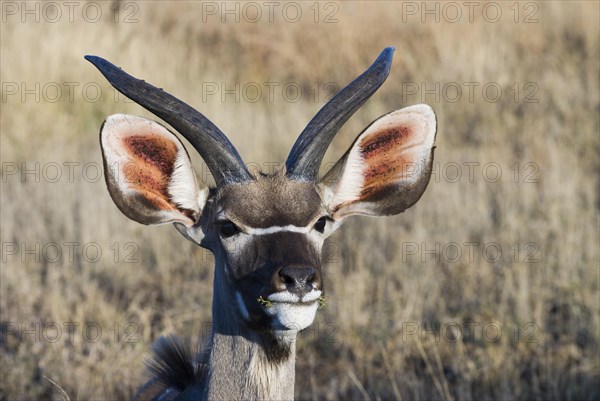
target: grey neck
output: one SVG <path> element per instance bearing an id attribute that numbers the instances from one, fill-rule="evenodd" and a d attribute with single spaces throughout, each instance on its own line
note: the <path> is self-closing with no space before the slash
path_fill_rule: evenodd
<path id="1" fill-rule="evenodd" d="M 264 332 L 251 328 L 242 318 L 237 310 L 234 296 L 226 287 L 223 269 L 218 266 L 215 270 L 213 309 L 213 328 L 206 353 L 208 369 L 204 390 L 204 398 L 212 400 L 223 399 L 294 400 L 295 367 L 295 343 L 297 332 L 289 331 L 276 333 Z"/>

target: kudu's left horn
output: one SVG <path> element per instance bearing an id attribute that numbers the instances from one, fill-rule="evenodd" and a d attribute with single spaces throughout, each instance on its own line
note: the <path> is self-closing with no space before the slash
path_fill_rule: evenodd
<path id="1" fill-rule="evenodd" d="M 238 152 L 221 130 L 202 114 L 187 104 L 166 92 L 142 80 L 135 78 L 106 60 L 100 57 L 88 55 L 84 58 L 92 63 L 118 91 L 164 120 L 168 123 L 190 142 L 204 160 L 218 185 L 247 181 L 252 179 Z"/>

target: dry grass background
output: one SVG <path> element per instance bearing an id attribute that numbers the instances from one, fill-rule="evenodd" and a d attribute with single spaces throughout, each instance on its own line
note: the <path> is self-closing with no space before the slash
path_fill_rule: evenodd
<path id="1" fill-rule="evenodd" d="M 465 13 L 459 22 L 422 23 L 419 16 L 402 16 L 402 2 L 338 2 L 337 23 L 322 23 L 327 10 L 321 3 L 319 23 L 313 22 L 312 3 L 302 3 L 303 16 L 298 23 L 288 23 L 276 12 L 275 22 L 223 22 L 212 16 L 202 22 L 202 2 L 136 2 L 138 23 L 121 22 L 134 6 L 126 1 L 116 24 L 109 3 L 98 3 L 104 15 L 96 24 L 82 19 L 80 2 L 71 23 L 65 5 L 58 23 L 37 22 L 4 12 L 1 33 L 1 157 L 3 162 L 1 201 L 2 260 L 0 298 L 2 333 L 0 340 L 0 399 L 63 399 L 64 395 L 44 376 L 58 384 L 72 400 L 128 399 L 143 379 L 142 362 L 156 336 L 174 333 L 196 340 L 210 317 L 213 259 L 169 226 L 148 228 L 127 220 L 112 203 L 103 182 L 83 179 L 85 163 L 101 164 L 97 132 L 104 117 L 114 112 L 149 115 L 137 105 L 115 98 L 98 72 L 82 58 L 84 54 L 100 55 L 196 106 L 226 132 L 247 162 L 283 161 L 296 136 L 321 105 L 310 97 L 310 85 L 332 81 L 342 86 L 364 69 L 386 45 L 397 46 L 389 81 L 346 125 L 327 154 L 328 162 L 337 159 L 366 124 L 387 111 L 426 100 L 439 115 L 436 160 L 441 168 L 418 204 L 403 215 L 384 219 L 353 218 L 331 240 L 332 259 L 325 269 L 329 306 L 319 313 L 314 326 L 299 338 L 296 397 L 300 399 L 450 399 L 473 400 L 510 399 L 599 399 L 600 364 L 599 359 L 599 53 L 598 2 L 556 2 L 520 3 L 520 23 L 514 23 L 510 3 L 500 3 L 504 15 L 498 23 L 487 23 L 477 11 L 472 24 Z M 276 90 L 274 101 L 221 101 L 218 95 L 202 101 L 202 83 L 299 83 L 307 94 L 298 102 L 287 101 Z M 471 102 L 465 91 L 458 102 L 414 95 L 402 100 L 403 82 L 427 83 L 498 83 L 504 91 L 498 102 L 487 101 L 478 88 Z M 12 82 L 33 88 L 56 82 L 65 92 L 58 102 L 50 91 L 37 102 L 34 95 L 12 95 Z M 97 244 L 103 251 L 99 262 L 89 263 L 79 252 L 69 261 L 67 243 Z M 61 166 L 62 178 L 53 184 L 43 176 L 11 174 L 16 162 L 19 167 L 46 167 L 46 178 L 54 176 L 53 162 Z M 491 262 L 481 257 L 481 245 L 492 243 L 502 246 L 502 260 Z M 495 161 L 504 174 L 496 183 L 483 178 L 481 166 Z M 104 92 L 94 103 L 82 94 L 85 83 L 98 83 Z M 81 327 L 92 322 L 103 330 L 99 341 L 87 341 Z M 449 243 L 461 244 L 463 255 L 457 262 L 441 250 Z M 527 4 L 538 5 L 537 23 L 522 24 Z M 537 84 L 536 103 L 524 103 L 528 81 Z M 528 162 L 537 165 L 536 183 L 524 182 Z M 472 327 L 474 335 L 450 336 L 456 327 Z M 136 246 L 135 263 L 125 263 L 129 242 Z M 453 173 L 451 163 L 462 165 L 462 178 L 450 183 Z M 536 264 L 525 259 L 528 243 L 536 247 Z M 59 243 L 64 256 L 54 262 L 51 243 Z M 75 162 L 73 183 L 68 178 L 65 162 Z M 465 162 L 478 162 L 472 183 Z M 465 242 L 480 242 L 471 260 Z M 516 183 L 510 166 L 517 161 L 521 173 Z M 411 242 L 419 245 L 418 256 L 406 254 Z M 23 251 L 39 246 L 40 261 Z M 77 82 L 72 100 L 67 94 L 67 82 Z M 423 258 L 421 254 L 439 244 L 439 253 Z M 516 101 L 510 87 L 516 81 L 521 89 Z M 502 327 L 501 339 L 492 342 L 495 327 Z M 68 336 L 68 321 L 80 325 Z M 18 243 L 18 254 L 12 255 L 11 243 Z M 128 343 L 125 331 L 136 328 Z M 116 262 L 112 244 L 121 250 Z M 513 258 L 515 242 L 522 250 Z M 194 156 L 198 172 L 202 162 Z"/>

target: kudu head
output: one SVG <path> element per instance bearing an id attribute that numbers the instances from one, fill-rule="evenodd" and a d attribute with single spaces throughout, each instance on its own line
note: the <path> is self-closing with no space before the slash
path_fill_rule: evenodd
<path id="1" fill-rule="evenodd" d="M 186 238 L 212 251 L 216 257 L 214 316 L 226 304 L 226 319 L 235 320 L 252 328 L 272 331 L 301 330 L 312 324 L 323 289 L 321 249 L 325 238 L 337 229 L 346 217 L 353 215 L 385 216 L 401 213 L 415 203 L 425 190 L 430 177 L 436 128 L 435 115 L 428 105 L 418 105 L 391 112 L 377 119 L 360 134 L 346 153 L 322 179 L 318 179 L 318 171 L 327 148 L 340 128 L 350 117 L 384 82 L 390 71 L 393 48 L 386 48 L 370 68 L 332 98 L 317 114 L 300 135 L 287 158 L 284 169 L 272 175 L 250 173 L 235 148 L 221 131 L 201 113 L 164 91 L 131 76 L 102 58 L 87 56 L 115 88 L 168 123 L 190 142 L 206 163 L 216 182 L 216 188 L 199 188 L 187 151 L 178 138 L 161 124 L 140 117 L 119 114 L 108 117 L 101 128 L 101 142 L 108 189 L 114 202 L 127 217 L 144 224 L 173 223 Z"/>

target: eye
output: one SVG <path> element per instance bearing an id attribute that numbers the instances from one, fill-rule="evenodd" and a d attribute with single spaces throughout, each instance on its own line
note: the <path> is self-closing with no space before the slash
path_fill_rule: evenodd
<path id="1" fill-rule="evenodd" d="M 228 220 L 220 223 L 219 232 L 220 230 L 220 235 L 224 238 L 228 238 L 233 236 L 239 233 L 240 229 L 232 222 Z"/>
<path id="2" fill-rule="evenodd" d="M 314 223 L 313 229 L 314 229 L 320 233 L 323 233 L 326 226 L 326 225 L 328 218 L 324 216 L 324 217 L 319 218 L 315 224 Z"/>

